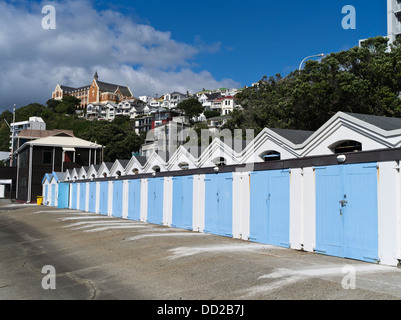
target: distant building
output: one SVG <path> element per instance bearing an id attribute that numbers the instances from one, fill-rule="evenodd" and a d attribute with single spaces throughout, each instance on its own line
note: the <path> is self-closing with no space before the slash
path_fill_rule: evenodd
<path id="1" fill-rule="evenodd" d="M 36 131 L 42 131 L 46 130 L 46 124 L 41 117 L 30 117 L 29 120 L 25 121 L 18 122 L 12 123 L 10 124 L 11 128 L 10 141 L 10 155 L 13 156 L 18 147 L 18 141 L 17 136 L 22 132 L 27 130 Z"/>
<path id="2" fill-rule="evenodd" d="M 74 137 L 69 136 L 64 133 L 60 133 L 55 135 L 26 142 L 16 151 L 17 155 L 17 182 L 16 199 L 19 201 L 28 202 L 35 201 L 37 196 L 40 196 L 42 192 L 42 180 L 44 175 L 49 172 L 63 172 L 67 169 L 78 168 L 85 166 L 96 165 L 102 163 L 102 146 L 91 142 Z"/>
<path id="3" fill-rule="evenodd" d="M 105 104 L 110 103 L 117 104 L 123 100 L 133 98 L 133 94 L 128 86 L 118 85 L 99 81 L 97 71 L 91 84 L 81 87 L 77 88 L 69 87 L 58 84 L 52 94 L 52 98 L 55 100 L 62 100 L 66 96 L 73 96 L 81 100 L 79 108 L 82 109 L 88 107 L 89 104 Z"/>
<path id="4" fill-rule="evenodd" d="M 399 0 L 387 0 L 387 12 L 388 20 L 387 18 L 388 30 L 388 37 L 391 43 L 401 36 L 401 1 Z"/>

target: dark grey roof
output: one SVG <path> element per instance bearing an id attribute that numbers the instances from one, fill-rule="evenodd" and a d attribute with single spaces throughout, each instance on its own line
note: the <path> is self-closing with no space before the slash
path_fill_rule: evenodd
<path id="1" fill-rule="evenodd" d="M 218 92 L 216 93 L 204 94 L 207 96 L 208 100 L 214 100 L 219 98 L 223 96 L 220 94 L 222 93 Z"/>
<path id="2" fill-rule="evenodd" d="M 60 85 L 60 87 L 63 91 L 68 92 L 72 92 L 70 91 L 77 90 L 75 88 L 62 85 Z"/>
<path id="3" fill-rule="evenodd" d="M 273 131 L 282 137 L 290 141 L 295 144 L 300 144 L 302 143 L 310 137 L 314 132 L 315 131 L 311 131 L 297 130 L 287 129 L 271 128 L 272 132 Z"/>
<path id="4" fill-rule="evenodd" d="M 105 165 L 108 170 L 110 170 L 112 167 L 114 163 L 112 162 L 104 162 Z"/>
<path id="5" fill-rule="evenodd" d="M 139 155 L 135 156 L 135 157 L 142 166 L 146 164 L 147 160 L 147 157 L 145 156 L 140 156 Z"/>
<path id="6" fill-rule="evenodd" d="M 353 117 L 373 125 L 384 130 L 388 131 L 397 129 L 401 129 L 401 118 L 394 118 L 390 117 L 378 116 L 363 114 L 354 113 L 350 113 L 344 112 L 347 114 Z"/>
<path id="7" fill-rule="evenodd" d="M 115 92 L 118 88 L 124 96 L 131 96 L 131 94 L 128 88 L 129 87 L 124 86 L 107 83 L 99 81 L 97 81 L 97 83 L 101 91 L 110 92 Z"/>
<path id="8" fill-rule="evenodd" d="M 130 160 L 123 160 L 117 159 L 117 161 L 119 161 L 121 165 L 122 165 L 125 169 L 128 164 Z"/>

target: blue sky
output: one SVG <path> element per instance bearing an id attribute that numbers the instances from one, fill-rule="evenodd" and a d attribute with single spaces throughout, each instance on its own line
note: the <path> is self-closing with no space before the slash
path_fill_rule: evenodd
<path id="1" fill-rule="evenodd" d="M 258 80 L 264 75 L 285 74 L 297 68 L 304 57 L 321 52 L 328 53 L 346 50 L 358 44 L 359 39 L 387 34 L 387 13 L 386 0 L 361 0 L 357 1 L 319 0 L 297 0 L 279 1 L 267 0 L 239 1 L 220 0 L 188 1 L 151 1 L 119 1 L 115 2 L 99 1 L 98 7 L 119 8 L 141 22 L 150 24 L 158 30 L 170 31 L 175 40 L 190 43 L 201 41 L 210 44 L 220 43 L 220 50 L 213 54 L 205 54 L 197 56 L 194 63 L 199 65 L 198 69 L 207 68 L 217 79 L 230 78 L 245 85 Z M 356 30 L 344 30 L 341 25 L 344 15 L 341 11 L 345 5 L 353 5 L 356 10 Z"/>
<path id="2" fill-rule="evenodd" d="M 70 86 L 81 86 L 90 83 L 94 72 L 98 70 L 101 81 L 130 85 L 135 96 L 161 94 L 174 91 L 186 91 L 195 92 L 204 88 L 248 86 L 261 79 L 264 75 L 287 74 L 298 67 L 304 57 L 322 52 L 327 54 L 348 49 L 357 45 L 360 39 L 387 34 L 387 15 L 386 0 L 322 0 L 288 1 L 257 0 L 251 1 L 205 0 L 201 2 L 177 0 L 165 1 L 154 0 L 142 1 L 50 1 L 0 0 L 0 65 L 3 75 L 0 81 L 0 111 L 11 108 L 12 104 L 22 106 L 30 102 L 45 103 L 58 83 Z M 56 8 L 57 30 L 42 30 L 40 26 L 43 16 L 40 9 L 47 3 Z M 356 8 L 356 30 L 343 30 L 341 23 L 344 16 L 341 11 L 346 4 Z M 19 94 L 19 88 L 24 88 L 24 94 Z"/>

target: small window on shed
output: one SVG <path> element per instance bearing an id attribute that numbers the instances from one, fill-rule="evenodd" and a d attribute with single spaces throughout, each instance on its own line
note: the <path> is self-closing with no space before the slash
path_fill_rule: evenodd
<path id="1" fill-rule="evenodd" d="M 332 147 L 332 149 L 335 154 L 353 152 L 357 152 L 362 151 L 362 145 L 360 142 L 351 140 L 347 140 L 349 141 L 344 141 Z"/>
<path id="2" fill-rule="evenodd" d="M 160 172 L 160 167 L 159 166 L 155 166 L 151 169 L 155 172 Z"/>
<path id="3" fill-rule="evenodd" d="M 136 168 L 135 167 L 132 171 L 134 175 L 138 175 L 139 174 L 139 170 Z"/>
<path id="4" fill-rule="evenodd" d="M 278 160 L 281 160 L 281 154 L 279 152 L 275 151 L 267 151 L 265 152 L 264 152 L 259 156 L 266 162 Z"/>
<path id="5" fill-rule="evenodd" d="M 121 175 L 121 171 L 117 171 L 116 174 L 119 178 Z"/>
<path id="6" fill-rule="evenodd" d="M 226 164 L 226 159 L 223 157 L 218 157 L 212 160 L 212 162 L 217 166 L 225 166 Z"/>
<path id="7" fill-rule="evenodd" d="M 181 170 L 188 170 L 189 168 L 189 164 L 185 162 L 183 162 L 177 165 L 179 166 Z"/>

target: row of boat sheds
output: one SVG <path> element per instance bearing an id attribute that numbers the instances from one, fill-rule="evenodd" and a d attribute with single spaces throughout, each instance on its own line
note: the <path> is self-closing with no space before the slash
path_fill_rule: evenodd
<path id="1" fill-rule="evenodd" d="M 181 146 L 167 161 L 155 152 L 146 158 L 134 156 L 129 160 L 123 160 L 70 170 L 60 173 L 47 173 L 43 179 L 43 196 L 45 205 L 61 208 L 76 209 L 96 214 L 105 215 L 213 234 L 293 249 L 393 266 L 399 265 L 401 258 L 401 119 L 339 112 L 315 132 L 271 129 L 265 129 L 243 148 L 242 152 L 236 152 L 217 137 L 198 158 L 194 158 L 186 148 Z"/>

